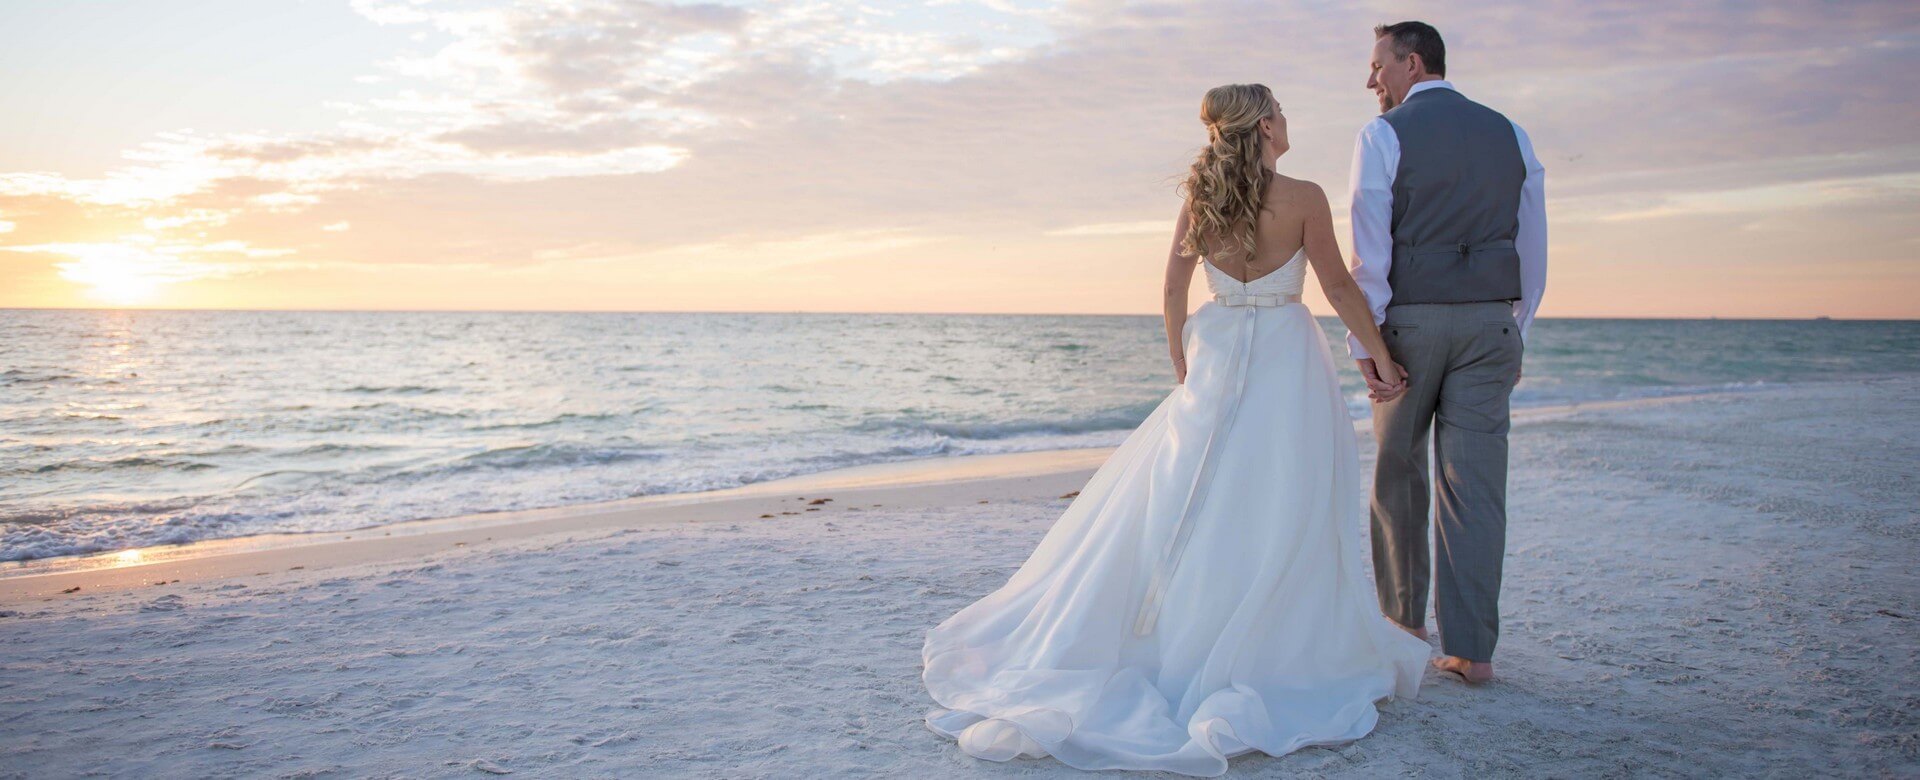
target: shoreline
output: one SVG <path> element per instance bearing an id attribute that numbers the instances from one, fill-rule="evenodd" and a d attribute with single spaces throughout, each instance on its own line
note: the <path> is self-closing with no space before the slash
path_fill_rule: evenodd
<path id="1" fill-rule="evenodd" d="M 799 500 L 831 491 L 840 508 L 858 503 L 900 507 L 931 507 L 999 498 L 1016 500 L 1050 498 L 1078 490 L 1113 450 L 1113 446 L 976 455 L 926 457 L 834 469 L 719 490 L 669 494 L 533 509 L 475 513 L 398 522 L 343 531 L 264 533 L 72 556 L 58 556 L 0 563 L 0 606 L 162 584 L 191 583 L 291 569 L 319 569 L 413 558 L 449 548 L 556 534 L 608 533 L 631 527 L 721 520 L 772 519 L 810 509 Z M 1579 413 L 1677 403 L 1780 389 L 1790 385 L 1762 387 L 1514 409 L 1512 422 L 1518 427 Z M 1364 438 L 1371 432 L 1371 419 L 1355 420 L 1356 434 Z"/>
<path id="2" fill-rule="evenodd" d="M 0 607 L 66 595 L 67 588 L 81 587 L 75 595 L 123 590 L 162 583 L 191 583 L 288 569 L 318 569 L 412 558 L 456 547 L 558 534 L 610 533 L 641 526 L 773 518 L 825 509 L 854 512 L 870 504 L 894 508 L 940 506 L 977 501 L 979 496 L 1014 499 L 1050 498 L 1078 489 L 1090 472 L 1104 462 L 1111 447 L 909 460 L 831 470 L 714 491 L 658 495 L 613 501 L 416 520 L 338 532 L 260 534 L 87 555 L 33 559 L 0 568 Z M 817 498 L 829 498 L 828 504 L 807 505 Z"/>

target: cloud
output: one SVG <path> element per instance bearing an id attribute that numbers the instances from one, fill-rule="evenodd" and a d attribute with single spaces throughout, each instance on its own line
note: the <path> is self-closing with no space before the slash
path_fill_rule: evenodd
<path id="1" fill-rule="evenodd" d="M 845 2 L 775 3 L 750 9 L 732 5 L 634 2 L 534 2 L 480 6 L 424 0 L 355 0 L 353 9 L 378 25 L 427 27 L 437 44 L 429 51 L 399 55 L 382 63 L 393 86 L 388 95 L 345 107 L 357 118 L 336 131 L 301 135 L 168 133 L 125 154 L 136 163 L 98 178 L 72 178 L 56 172 L 0 173 L 0 195 L 49 195 L 83 202 L 126 206 L 161 205 L 235 179 L 281 182 L 283 191 L 256 195 L 253 204 L 279 210 L 314 202 L 316 193 L 359 186 L 364 181 L 452 173 L 503 182 L 659 172 L 681 164 L 692 151 L 671 141 L 723 123 L 752 127 L 765 115 L 733 98 L 765 100 L 769 105 L 815 93 L 837 79 L 946 78 L 1019 55 L 1032 32 L 992 45 L 970 32 L 954 32 L 923 21 L 918 28 L 887 23 L 914 4 L 887 7 Z M 802 92 L 749 95 L 720 86 L 714 108 L 742 109 L 724 115 L 705 110 L 692 91 L 726 81 L 737 70 L 754 77 L 777 69 L 818 82 Z"/>
<path id="2" fill-rule="evenodd" d="M 433 18 L 422 8 L 428 5 L 428 0 L 351 0 L 350 5 L 359 14 L 378 24 L 387 25 L 414 24 L 429 21 Z"/>
<path id="3" fill-rule="evenodd" d="M 43 170 L 0 172 L 0 209 L 37 246 L 139 230 L 297 249 L 304 263 L 475 264 L 494 269 L 584 267 L 595 257 L 723 269 L 790 258 L 825 266 L 848 252 L 931 248 L 957 235 L 1026 236 L 1053 248 L 1070 241 L 1131 240 L 1157 245 L 1175 205 L 1176 179 L 1204 138 L 1195 111 L 1205 88 L 1226 82 L 1266 82 L 1287 108 L 1294 145 L 1280 169 L 1342 193 L 1354 131 L 1376 112 L 1362 84 L 1372 24 L 1412 16 L 1434 22 L 1448 38 L 1450 74 L 1463 91 L 1525 124 L 1546 162 L 1555 216 L 1592 223 L 1756 213 L 1879 191 L 1920 170 L 1920 108 L 1901 79 L 1920 58 L 1920 5 L 1886 2 L 1640 3 L 1610 2 L 1350 4 L 1070 2 L 569 2 L 477 3 L 430 0 L 356 0 L 352 8 L 374 25 L 421 36 L 382 57 L 327 131 L 172 132 L 129 150 L 123 163 L 87 177 Z M 1590 252 L 1627 251 L 1632 238 L 1593 237 Z"/>
<path id="4" fill-rule="evenodd" d="M 576 123 L 518 120 L 468 127 L 442 133 L 435 140 L 457 145 L 477 154 L 530 154 L 536 156 L 557 153 L 580 155 L 604 154 L 641 145 L 652 139 L 689 131 L 697 121 L 690 118 L 669 118 L 602 117 Z"/>
<path id="5" fill-rule="evenodd" d="M 207 209 L 194 209 L 173 216 L 159 217 L 147 217 L 142 220 L 143 224 L 148 230 L 159 231 L 187 227 L 205 228 L 222 226 L 229 220 L 229 213 Z"/>
<path id="6" fill-rule="evenodd" d="M 1802 209 L 1830 208 L 1847 205 L 1897 202 L 1920 203 L 1920 173 L 1900 173 L 1887 175 L 1838 178 L 1712 191 L 1682 192 L 1634 198 L 1643 202 L 1615 204 L 1612 208 L 1584 206 L 1580 201 L 1556 203 L 1556 216 L 1591 219 L 1602 222 L 1621 222 L 1694 216 L 1742 214 L 1780 214 Z"/>
<path id="7" fill-rule="evenodd" d="M 1171 235 L 1174 227 L 1173 222 L 1165 220 L 1146 220 L 1144 221 L 1104 223 L 1082 225 L 1045 231 L 1043 235 L 1057 237 L 1108 236 L 1121 235 L 1160 234 Z"/>
<path id="8" fill-rule="evenodd" d="M 723 240 L 644 249 L 595 243 L 538 252 L 539 263 L 520 268 L 525 271 L 542 271 L 560 267 L 616 264 L 651 268 L 667 271 L 679 268 L 696 268 L 731 276 L 753 274 L 859 256 L 890 253 L 949 240 L 945 237 L 921 235 L 900 229 L 880 229 L 802 234 L 768 239 Z"/>

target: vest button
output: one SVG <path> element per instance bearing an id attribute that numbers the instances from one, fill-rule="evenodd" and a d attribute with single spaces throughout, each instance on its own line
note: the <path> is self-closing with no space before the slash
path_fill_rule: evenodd
<path id="1" fill-rule="evenodd" d="M 1458 243 L 1458 251 L 1462 254 L 1467 254 L 1470 252 L 1470 248 L 1469 244 L 1465 242 Z"/>

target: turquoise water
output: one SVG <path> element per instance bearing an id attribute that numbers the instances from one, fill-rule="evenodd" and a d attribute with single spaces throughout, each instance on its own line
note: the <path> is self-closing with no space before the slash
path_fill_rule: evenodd
<path id="1" fill-rule="evenodd" d="M 0 561 L 278 531 L 342 530 L 404 520 L 719 488 L 851 465 L 911 458 L 1115 444 L 1173 388 L 1158 316 L 70 311 L 0 310 Z M 1525 378 L 1515 394 L 1520 406 L 1650 396 L 1920 371 L 1920 322 L 1544 320 L 1530 334 Z M 1355 416 L 1366 414 L 1363 385 L 1343 358 L 1343 384 Z M 1344 355 L 1344 333 L 1336 320 L 1323 319 L 1336 356 Z"/>

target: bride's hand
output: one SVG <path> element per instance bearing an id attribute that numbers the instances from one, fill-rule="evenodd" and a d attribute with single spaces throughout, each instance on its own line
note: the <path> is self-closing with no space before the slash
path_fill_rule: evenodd
<path id="1" fill-rule="evenodd" d="M 1379 380 L 1386 388 L 1372 388 L 1371 397 L 1375 402 L 1383 403 L 1396 399 L 1406 391 L 1408 374 L 1403 367 L 1388 356 L 1374 358 L 1374 368 Z"/>
<path id="2" fill-rule="evenodd" d="M 1172 361 L 1177 384 L 1184 384 L 1184 380 L 1187 372 L 1186 362 L 1184 356 L 1173 356 Z"/>

